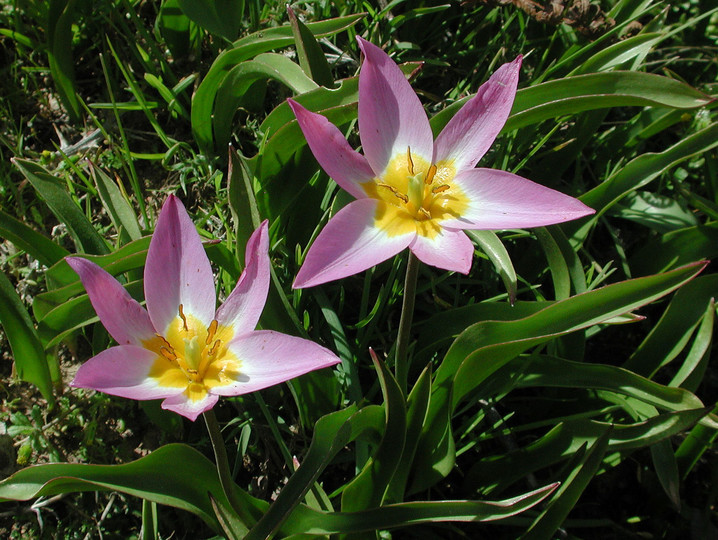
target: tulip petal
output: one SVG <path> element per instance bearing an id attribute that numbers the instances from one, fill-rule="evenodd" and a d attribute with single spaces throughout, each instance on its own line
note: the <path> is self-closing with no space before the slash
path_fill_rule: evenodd
<path id="1" fill-rule="evenodd" d="M 365 157 L 351 148 L 339 129 L 330 122 L 324 116 L 309 111 L 292 99 L 287 100 L 294 113 L 313 154 L 326 173 L 343 189 L 356 198 L 363 198 L 367 195 L 360 183 L 373 179 L 375 175 Z"/>
<path id="2" fill-rule="evenodd" d="M 407 149 L 411 147 L 411 152 L 430 164 L 433 154 L 433 136 L 426 114 L 420 101 L 402 72 L 383 50 L 358 36 L 358 43 L 365 57 L 359 76 L 359 129 L 363 150 L 368 162 L 375 173 L 381 177 L 391 159 L 396 155 L 406 155 Z"/>
<path id="3" fill-rule="evenodd" d="M 183 305 L 184 313 L 193 315 L 207 327 L 215 315 L 216 296 L 212 271 L 211 267 L 195 227 L 182 204 L 177 197 L 170 195 L 161 210 L 148 252 L 144 276 L 145 299 L 150 318 L 158 332 L 164 335 L 168 326 L 178 314 L 179 304 Z"/>
<path id="4" fill-rule="evenodd" d="M 476 95 L 469 100 L 449 122 L 436 139 L 435 146 L 434 162 L 450 161 L 457 171 L 473 168 L 490 147 L 503 127 L 510 113 L 516 93 L 522 59 L 520 54 L 514 61 L 503 65 L 480 87 Z"/>
<path id="5" fill-rule="evenodd" d="M 240 373 L 233 381 L 221 386 L 213 386 L 210 391 L 215 394 L 226 396 L 238 395 L 252 392 L 281 383 L 314 370 L 334 365 L 340 362 L 339 358 L 330 351 L 308 340 L 271 331 L 257 331 L 233 340 L 229 345 L 231 352 L 240 359 L 241 364 Z"/>
<path id="6" fill-rule="evenodd" d="M 126 290 L 115 278 L 95 263 L 79 257 L 66 257 L 66 262 L 79 276 L 87 292 L 91 302 L 102 323 L 112 337 L 121 345 L 131 344 L 141 346 L 142 342 L 153 339 L 155 335 L 155 330 L 146 311 Z"/>
<path id="7" fill-rule="evenodd" d="M 442 221 L 441 226 L 457 229 L 505 229 L 544 226 L 579 218 L 596 212 L 579 200 L 509 172 L 492 169 L 477 168 L 465 171 L 459 174 L 452 180 L 452 184 L 460 188 L 470 201 L 468 207 L 459 218 Z"/>
<path id="8" fill-rule="evenodd" d="M 239 280 L 230 295 L 217 311 L 215 318 L 221 326 L 231 326 L 235 335 L 247 333 L 254 330 L 258 322 L 266 301 L 270 282 L 270 262 L 268 252 L 269 243 L 268 232 L 268 222 L 265 220 L 256 231 L 252 234 L 247 243 L 245 255 L 245 268 Z"/>
<path id="9" fill-rule="evenodd" d="M 468 274 L 471 268 L 474 252 L 474 246 L 470 239 L 461 231 L 442 228 L 439 233 L 430 238 L 419 234 L 409 247 L 413 254 L 420 260 L 426 264 L 449 271 L 455 271 L 464 274 Z"/>
<path id="10" fill-rule="evenodd" d="M 217 402 L 220 396 L 202 391 L 197 393 L 202 396 L 192 396 L 192 391 L 188 390 L 164 400 L 161 405 L 162 409 L 170 410 L 179 414 L 193 421 L 195 421 L 199 415 L 211 409 Z M 199 399 L 193 399 L 193 397 L 199 397 Z"/>
<path id="11" fill-rule="evenodd" d="M 152 378 L 148 375 L 158 356 L 155 352 L 133 345 L 122 345 L 110 348 L 89 359 L 78 370 L 71 385 L 75 387 L 92 389 L 113 395 L 137 400 L 160 399 L 172 396 L 182 391 L 182 389 L 159 386 L 157 379 Z"/>
<path id="12" fill-rule="evenodd" d="M 415 228 L 411 231 L 389 236 L 386 231 L 405 227 L 405 223 L 395 223 L 384 221 L 381 229 L 376 227 L 377 210 L 389 207 L 387 203 L 373 199 L 359 199 L 342 208 L 328 223 L 318 236 L 310 248 L 292 288 L 303 288 L 317 285 L 358 273 L 394 256 L 408 246 L 416 234 Z"/>

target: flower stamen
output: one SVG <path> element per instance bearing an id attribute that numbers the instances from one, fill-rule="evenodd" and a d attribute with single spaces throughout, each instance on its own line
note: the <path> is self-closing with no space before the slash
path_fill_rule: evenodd
<path id="1" fill-rule="evenodd" d="M 212 320 L 208 329 L 208 332 L 205 344 L 208 345 L 211 343 L 217 331 L 218 325 L 218 321 L 216 320 Z"/>
<path id="2" fill-rule="evenodd" d="M 446 191 L 450 189 L 450 186 L 447 184 L 443 184 L 432 188 L 431 192 L 434 194 L 438 194 Z"/>
<path id="3" fill-rule="evenodd" d="M 377 187 L 382 187 L 388 189 L 398 198 L 402 200 L 405 204 L 409 202 L 408 196 L 398 191 L 395 187 L 385 183 L 377 182 Z"/>
<path id="4" fill-rule="evenodd" d="M 413 176 L 415 175 L 414 168 L 414 164 L 411 155 L 410 147 L 407 147 L 407 154 L 408 170 L 410 175 Z"/>
<path id="5" fill-rule="evenodd" d="M 424 179 L 425 184 L 430 185 L 433 181 L 435 175 L 437 171 L 437 168 L 435 164 L 432 164 L 429 168 L 426 174 L 425 181 Z"/>
<path id="6" fill-rule="evenodd" d="M 182 305 L 180 302 L 178 312 L 179 310 L 179 317 L 182 319 L 183 323 L 183 327 L 185 331 L 188 331 L 187 321 L 186 317 L 183 312 L 183 303 Z"/>

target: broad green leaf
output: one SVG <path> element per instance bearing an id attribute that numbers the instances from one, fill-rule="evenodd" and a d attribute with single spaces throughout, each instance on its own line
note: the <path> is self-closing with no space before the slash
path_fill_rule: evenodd
<path id="1" fill-rule="evenodd" d="M 680 511 L 681 503 L 679 488 L 679 472 L 672 445 L 670 440 L 666 439 L 654 444 L 650 448 L 653 465 L 660 483 L 668 497 L 677 511 Z"/>
<path id="2" fill-rule="evenodd" d="M 431 386 L 431 364 L 428 364 L 412 388 L 407 401 L 406 432 L 404 447 L 400 462 L 387 490 L 384 502 L 392 503 L 404 500 L 404 493 L 419 439 L 422 427 L 426 418 L 429 403 Z"/>
<path id="3" fill-rule="evenodd" d="M 453 464 L 453 442 L 450 425 L 451 413 L 458 403 L 492 374 L 516 356 L 532 347 L 546 342 L 558 336 L 586 328 L 628 312 L 668 294 L 693 278 L 705 267 L 705 263 L 697 263 L 667 273 L 620 282 L 555 303 L 521 320 L 480 322 L 467 328 L 454 342 L 437 370 L 433 386 L 429 416 L 424 428 L 414 475 L 415 483 L 412 490 L 430 486 L 440 477 L 448 474 Z"/>
<path id="4" fill-rule="evenodd" d="M 715 302 L 713 297 L 709 302 L 701 322 L 695 334 L 693 343 L 688 352 L 684 361 L 677 372 L 670 381 L 669 386 L 679 386 L 690 391 L 695 392 L 698 388 L 703 380 L 711 354 L 711 346 L 714 328 L 715 318 Z"/>
<path id="5" fill-rule="evenodd" d="M 474 242 L 478 244 L 481 250 L 490 260 L 499 274 L 507 290 L 510 305 L 515 303 L 517 291 L 517 276 L 508 252 L 498 236 L 495 232 L 488 230 L 467 230 L 466 233 Z"/>
<path id="6" fill-rule="evenodd" d="M 16 165 L 59 220 L 66 225 L 78 249 L 84 253 L 97 254 L 104 254 L 109 251 L 105 242 L 67 192 L 60 181 L 49 173 L 39 165 L 29 160 L 15 158 L 11 161 Z"/>
<path id="7" fill-rule="evenodd" d="M 217 531 L 221 530 L 212 508 L 209 495 L 226 507 L 230 507 L 220 485 L 215 466 L 199 452 L 184 444 L 170 444 L 156 450 L 147 456 L 130 463 L 120 465 L 48 464 L 29 467 L 0 482 L 0 500 L 10 500 L 25 501 L 42 496 L 90 491 L 117 491 L 158 503 L 176 507 L 194 513 Z M 236 487 L 236 491 L 254 515 L 266 508 L 266 503 L 250 496 Z"/>
<path id="8" fill-rule="evenodd" d="M 47 31 L 47 51 L 50 70 L 60 98 L 72 120 L 76 122 L 80 121 L 82 108 L 76 92 L 75 67 L 72 51 L 73 31 L 72 27 L 77 21 L 79 14 L 76 8 L 77 0 L 50 0 Z"/>
<path id="9" fill-rule="evenodd" d="M 223 37 L 229 41 L 235 40 L 238 36 L 242 23 L 245 1 L 241 0 L 178 0 L 179 5 L 188 18 L 211 33 Z"/>
<path id="10" fill-rule="evenodd" d="M 42 264 L 46 266 L 51 266 L 59 261 L 70 253 L 62 247 L 18 220 L 4 212 L 0 211 L 0 237 L 4 238 L 10 241 L 19 249 L 23 250 L 36 259 Z"/>
<path id="11" fill-rule="evenodd" d="M 617 71 L 568 77 L 538 84 L 522 89 L 517 92 L 512 111 L 501 133 L 506 133 L 553 118 L 571 115 L 590 110 L 614 107 L 639 106 L 661 106 L 679 109 L 691 109 L 707 105 L 711 100 L 710 96 L 696 90 L 685 84 L 669 78 L 641 72 Z M 468 99 L 468 97 L 453 104 L 434 116 L 431 120 L 432 129 L 436 135 Z"/>
<path id="12" fill-rule="evenodd" d="M 649 153 L 638 156 L 610 177 L 581 197 L 581 201 L 597 211 L 597 215 L 591 218 L 592 222 L 609 207 L 628 193 L 646 185 L 666 170 L 680 162 L 693 156 L 701 154 L 718 146 L 718 123 L 712 125 L 686 138 L 661 153 Z"/>
<path id="13" fill-rule="evenodd" d="M 259 54 L 275 49 L 292 45 L 294 39 L 290 24 L 280 27 L 264 29 L 239 40 L 233 44 L 233 48 L 224 51 L 217 57 L 194 94 L 192 101 L 191 119 L 194 138 L 202 151 L 211 153 L 216 147 L 214 141 L 212 129 L 212 117 L 215 104 L 217 90 L 229 71 L 235 66 L 242 62 L 250 59 Z M 332 35 L 352 26 L 364 17 L 364 13 L 353 15 L 306 24 L 307 28 L 317 37 Z"/>
<path id="14" fill-rule="evenodd" d="M 48 360 L 36 330 L 22 302 L 11 283 L 2 271 L 0 273 L 0 303 L 2 307 L 0 311 L 0 322 L 7 337 L 13 357 L 16 371 L 20 379 L 33 384 L 38 388 L 45 399 L 52 405 L 54 400 L 52 380 Z"/>
<path id="15" fill-rule="evenodd" d="M 280 82 L 289 88 L 295 93 L 303 93 L 317 88 L 317 84 L 307 77 L 299 66 L 287 57 L 283 55 L 272 53 L 264 53 L 259 55 L 254 59 L 241 63 L 230 70 L 217 88 L 213 117 L 213 129 L 215 149 L 225 148 L 230 141 L 232 122 L 235 113 L 245 94 L 255 82 L 270 79 Z"/>
<path id="16" fill-rule="evenodd" d="M 718 222 L 712 222 L 706 224 L 683 228 L 666 233 L 656 238 L 649 239 L 643 246 L 635 250 L 629 260 L 630 265 L 635 274 L 640 275 L 663 271 L 700 258 L 716 258 L 718 254 Z"/>
<path id="17" fill-rule="evenodd" d="M 500 491 L 529 474 L 560 462 L 574 455 L 583 444 L 592 443 L 609 431 L 608 451 L 623 451 L 646 447 L 672 436 L 692 426 L 708 413 L 710 409 L 698 409 L 660 414 L 641 422 L 626 424 L 609 423 L 586 419 L 562 422 L 539 439 L 514 452 L 487 457 L 476 463 L 466 474 L 466 484 L 486 492 Z"/>
<path id="18" fill-rule="evenodd" d="M 385 364 L 374 353 L 370 351 L 382 390 L 386 421 L 383 437 L 376 450 L 364 466 L 363 470 L 352 479 L 343 491 L 341 508 L 343 512 L 358 511 L 379 506 L 383 499 L 396 471 L 404 449 L 407 432 L 407 412 L 403 394 L 396 380 Z"/>
<path id="19" fill-rule="evenodd" d="M 594 389 L 603 389 L 626 395 L 668 411 L 696 409 L 705 405 L 692 393 L 681 388 L 670 387 L 661 385 L 625 369 L 609 365 L 574 362 L 544 355 L 536 355 L 531 357 L 528 368 L 521 373 L 515 382 L 517 387 L 531 387 L 535 386 Z"/>
<path id="20" fill-rule="evenodd" d="M 334 81 L 326 57 L 319 46 L 314 36 L 304 23 L 298 19 L 290 6 L 287 9 L 297 52 L 299 63 L 305 74 L 320 86 L 330 87 L 334 86 Z"/>
<path id="21" fill-rule="evenodd" d="M 126 237 L 122 243 L 126 243 L 131 240 L 138 240 L 142 235 L 137 217 L 122 192 L 118 187 L 116 183 L 96 165 L 92 164 L 92 174 L 104 207 L 112 219 L 113 224 L 120 235 Z"/>
<path id="22" fill-rule="evenodd" d="M 660 367 L 669 363 L 685 348 L 691 337 L 705 315 L 706 308 L 711 298 L 718 297 L 718 275 L 714 274 L 700 276 L 680 289 L 676 294 L 657 323 L 623 366 L 624 368 L 642 376 L 650 378 Z"/>
<path id="23" fill-rule="evenodd" d="M 602 71 L 617 67 L 635 60 L 637 57 L 642 58 L 658 43 L 663 39 L 663 34 L 657 33 L 643 33 L 624 39 L 603 49 L 581 64 L 569 74 L 576 75 Z"/>
<path id="24" fill-rule="evenodd" d="M 534 230 L 534 233 L 541 244 L 547 260 L 553 283 L 554 289 L 554 295 L 556 300 L 564 300 L 570 296 L 571 288 L 571 281 L 568 266 L 559 247 L 554 239 L 543 226 Z"/>
<path id="25" fill-rule="evenodd" d="M 499 501 L 425 501 L 401 503 L 383 506 L 379 508 L 347 513 L 323 513 L 309 510 L 302 505 L 289 519 L 282 529 L 285 534 L 300 533 L 315 535 L 339 533 L 370 532 L 396 527 L 404 527 L 411 524 L 446 522 L 470 522 L 495 521 L 521 513 L 542 501 L 555 490 L 558 484 L 551 484 L 519 496 Z"/>
<path id="26" fill-rule="evenodd" d="M 521 540 L 538 540 L 542 539 L 551 540 L 555 532 L 559 528 L 575 505 L 582 493 L 596 474 L 606 452 L 610 431 L 607 431 L 599 438 L 584 452 L 585 446 L 578 450 L 567 466 L 569 472 L 566 478 L 561 484 L 547 503 L 546 508 L 539 515 L 526 532 L 521 536 Z"/>
<path id="27" fill-rule="evenodd" d="M 650 192 L 640 190 L 634 192 L 630 192 L 618 203 L 613 205 L 608 211 L 609 215 L 629 220 L 654 230 L 660 233 L 665 233 L 679 229 L 699 225 L 696 216 L 673 198 Z"/>
<path id="28" fill-rule="evenodd" d="M 718 431 L 714 427 L 698 424 L 691 429 L 675 453 L 676 460 L 682 480 L 686 478 L 705 451 L 711 449 L 718 435 Z M 714 415 L 718 414 L 718 405 L 716 405 L 711 413 Z"/>
<path id="29" fill-rule="evenodd" d="M 322 417 L 316 424 L 310 447 L 304 459 L 265 514 L 250 531 L 245 540 L 263 539 L 275 533 L 292 513 L 319 475 L 341 449 L 357 437 L 371 435 L 375 437 L 384 430 L 385 416 L 382 407 L 374 405 L 359 409 L 355 405 Z"/>

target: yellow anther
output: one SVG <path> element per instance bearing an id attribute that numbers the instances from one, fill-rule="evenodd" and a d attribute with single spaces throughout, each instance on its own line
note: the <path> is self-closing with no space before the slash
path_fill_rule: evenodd
<path id="1" fill-rule="evenodd" d="M 446 191 L 450 189 L 450 187 L 448 184 L 444 184 L 435 187 L 431 190 L 433 194 L 438 194 Z"/>
<path id="2" fill-rule="evenodd" d="M 378 182 L 377 185 L 378 187 L 382 187 L 390 190 L 394 195 L 400 199 L 405 203 L 408 203 L 409 199 L 408 196 L 400 192 L 394 187 L 388 184 Z"/>
<path id="3" fill-rule="evenodd" d="M 160 348 L 160 354 L 164 357 L 171 361 L 175 361 L 177 360 L 177 356 L 176 355 L 172 350 L 167 348 L 163 346 L 163 347 Z"/>
<path id="4" fill-rule="evenodd" d="M 212 321 L 208 329 L 208 332 L 205 344 L 208 345 L 211 343 L 216 333 L 218 327 L 218 323 L 217 320 L 212 320 Z"/>
<path id="5" fill-rule="evenodd" d="M 209 352 L 209 356 L 213 356 L 217 353 L 219 348 L 221 344 L 221 340 L 216 340 L 213 345 Z"/>
<path id="6" fill-rule="evenodd" d="M 430 185 L 433 181 L 433 179 L 437 171 L 437 168 L 435 164 L 432 164 L 429 168 L 426 174 L 425 181 L 424 179 L 425 184 Z"/>
<path id="7" fill-rule="evenodd" d="M 408 170 L 410 175 L 413 176 L 415 175 L 414 168 L 414 164 L 411 156 L 410 147 L 407 147 L 407 154 Z"/>
<path id="8" fill-rule="evenodd" d="M 188 331 L 187 321 L 185 316 L 183 312 L 183 304 L 179 304 L 179 315 L 183 322 L 183 327 L 185 331 Z"/>
<path id="9" fill-rule="evenodd" d="M 425 209 L 422 207 L 418 209 L 419 213 L 427 219 L 431 219 L 432 217 L 430 213 Z"/>

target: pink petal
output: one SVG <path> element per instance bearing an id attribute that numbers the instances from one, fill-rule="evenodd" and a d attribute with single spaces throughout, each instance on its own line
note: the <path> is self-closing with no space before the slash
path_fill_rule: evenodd
<path id="1" fill-rule="evenodd" d="M 373 199 L 359 199 L 342 208 L 327 224 L 311 246 L 292 288 L 303 288 L 317 285 L 352 275 L 360 272 L 390 258 L 407 247 L 415 235 L 415 231 L 391 236 L 375 226 L 375 217 L 379 209 L 389 204 Z"/>
<path id="2" fill-rule="evenodd" d="M 449 271 L 455 271 L 464 274 L 468 274 L 471 268 L 474 252 L 473 244 L 466 234 L 459 230 L 442 229 L 440 233 L 431 239 L 419 234 L 409 247 L 416 257 L 426 264 Z"/>
<path id="3" fill-rule="evenodd" d="M 231 326 L 234 330 L 235 335 L 254 331 L 265 304 L 270 284 L 270 261 L 268 253 L 269 242 L 268 233 L 268 222 L 265 220 L 256 231 L 252 234 L 247 243 L 245 255 L 245 268 L 240 278 L 232 292 L 222 306 L 217 310 L 216 319 L 220 325 Z"/>
<path id="4" fill-rule="evenodd" d="M 515 98 L 522 58 L 520 54 L 513 62 L 502 65 L 479 90 L 448 123 L 436 139 L 434 160 L 435 164 L 445 160 L 452 161 L 456 171 L 473 168 L 490 147 L 503 127 L 510 113 Z"/>
<path id="5" fill-rule="evenodd" d="M 230 344 L 230 349 L 241 361 L 241 374 L 237 380 L 225 386 L 217 386 L 210 389 L 212 393 L 225 396 L 239 395 L 255 391 L 284 382 L 314 370 L 334 365 L 340 362 L 339 358 L 329 350 L 308 340 L 271 331 L 257 331 L 233 340 Z"/>
<path id="6" fill-rule="evenodd" d="M 596 212 L 577 199 L 541 185 L 509 172 L 492 169 L 477 168 L 465 171 L 456 176 L 451 183 L 461 189 L 471 200 L 469 207 L 459 218 L 442 222 L 442 226 L 457 229 L 505 229 L 544 226 L 580 218 Z"/>
<path id="7" fill-rule="evenodd" d="M 208 327 L 214 316 L 216 300 L 216 295 L 211 267 L 195 227 L 177 196 L 170 195 L 161 210 L 148 252 L 144 276 L 144 284 L 147 309 L 154 326 L 160 334 L 164 334 L 169 324 L 178 314 L 179 304 L 183 305 L 184 313 L 193 315 Z"/>
<path id="8" fill-rule="evenodd" d="M 426 114 L 418 97 L 397 65 L 378 47 L 357 36 L 358 43 L 365 57 L 359 76 L 359 130 L 364 153 L 373 171 L 381 178 L 389 161 L 396 155 L 406 155 L 408 146 L 413 154 L 420 156 L 429 164 L 433 155 L 433 136 Z"/>
<path id="9" fill-rule="evenodd" d="M 71 385 L 75 387 L 88 388 L 112 395 L 138 400 L 158 399 L 169 397 L 183 390 L 176 388 L 160 387 L 155 379 L 148 377 L 151 368 L 157 358 L 157 354 L 147 349 L 133 345 L 122 345 L 113 347 L 99 353 L 80 366 Z"/>
<path id="10" fill-rule="evenodd" d="M 153 339 L 155 335 L 155 330 L 146 311 L 125 289 L 116 279 L 103 269 L 93 262 L 77 257 L 66 257 L 66 261 L 79 276 L 87 292 L 91 302 L 103 325 L 114 339 L 121 345 L 127 344 L 142 345 L 143 341 Z"/>
<path id="11" fill-rule="evenodd" d="M 366 194 L 360 183 L 372 179 L 375 175 L 365 157 L 351 148 L 349 144 L 337 127 L 330 123 L 324 116 L 309 111 L 293 100 L 288 98 L 288 103 L 293 110 L 304 135 L 316 159 L 327 174 L 343 189 L 356 198 L 366 198 Z"/>
<path id="12" fill-rule="evenodd" d="M 186 393 L 184 392 L 173 396 L 169 397 L 162 402 L 161 407 L 164 409 L 173 411 L 193 421 L 195 421 L 199 415 L 213 408 L 219 399 L 218 395 L 207 393 L 204 399 L 195 401 L 188 398 Z"/>

